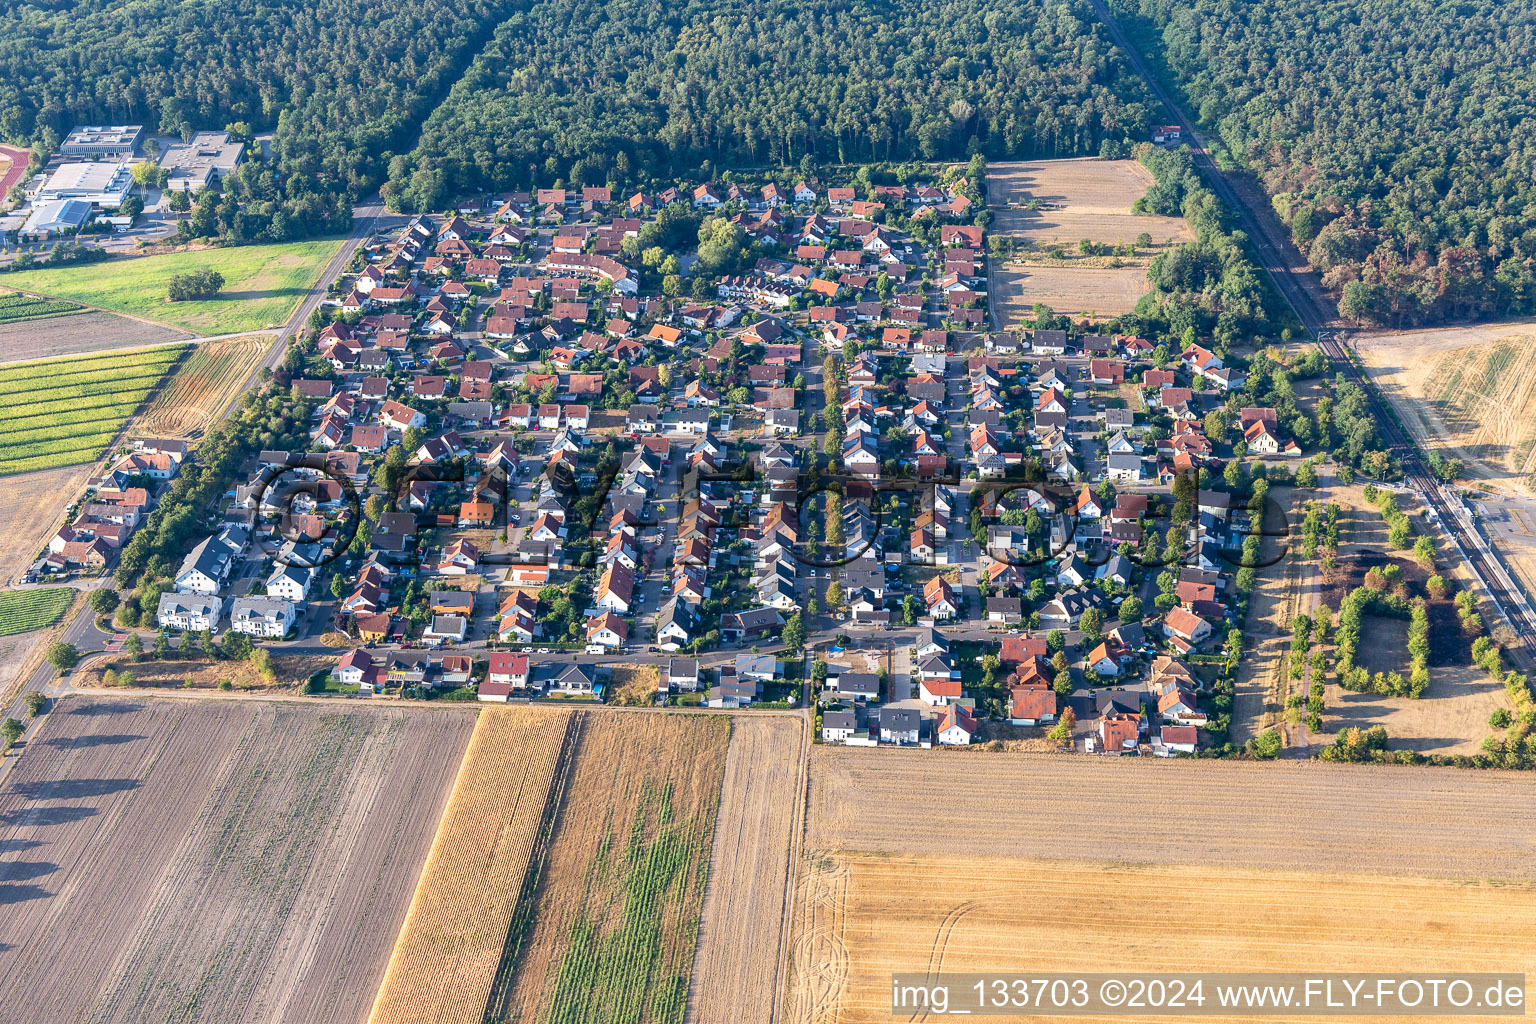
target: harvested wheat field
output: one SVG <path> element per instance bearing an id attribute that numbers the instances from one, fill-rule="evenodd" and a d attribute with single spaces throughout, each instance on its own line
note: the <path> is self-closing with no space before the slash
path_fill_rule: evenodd
<path id="1" fill-rule="evenodd" d="M 890 975 L 894 972 L 1032 972 L 1194 971 L 1536 971 L 1536 941 L 1526 923 L 1536 908 L 1536 884 L 1274 871 L 1251 868 L 1191 869 L 1184 866 L 996 859 L 962 856 L 891 856 L 857 853 L 818 858 L 805 872 L 807 929 L 796 949 L 797 989 L 788 1019 L 799 1023 L 891 1021 Z M 1198 900 L 1159 899 L 1194 885 Z M 1008 1015 L 988 1019 L 1031 1022 L 1055 1017 Z M 1169 1017 L 1116 1016 L 1115 1020 L 1165 1020 Z M 1324 1020 L 1329 1017 L 1287 1016 L 1286 1020 Z"/>
<path id="2" fill-rule="evenodd" d="M 1536 781 L 1523 774 L 1291 762 L 1208 762 L 1046 757 L 977 752 L 959 759 L 931 752 L 814 749 L 787 1008 L 789 1021 L 812 1024 L 889 1020 L 891 971 L 1159 968 L 1196 970 L 1536 970 L 1536 940 L 1522 923 L 1536 910 L 1536 864 L 1526 823 L 1508 809 L 1536 799 Z M 1185 902 L 1165 897 L 1190 884 L 1199 897 Z M 948 795 L 963 785 L 965 800 Z"/>
<path id="3" fill-rule="evenodd" d="M 474 721 L 466 711 L 355 708 L 337 711 L 266 701 L 181 701 L 68 697 L 51 710 L 0 790 L 0 873 L 0 967 L 9 983 L 0 990 L 0 1020 L 112 1022 L 362 1022 L 368 1013 Z"/>
<path id="4" fill-rule="evenodd" d="M 504 963 L 484 1019 L 492 1021 L 627 1021 L 637 1024 L 680 1019 L 686 1001 L 730 729 L 726 716 L 606 711 L 574 712 L 573 735 L 567 740 L 570 762 L 556 778 L 561 792 L 548 846 L 529 875 L 508 940 Z"/>
<path id="5" fill-rule="evenodd" d="M 569 711 L 526 708 L 497 708 L 482 710 L 371 1015 L 373 1024 L 420 1022 L 478 1024 L 483 1019 L 531 857 L 538 851 L 553 781 L 574 722 Z"/>
<path id="6" fill-rule="evenodd" d="M 176 439 L 200 437 L 209 424 L 219 419 L 236 399 L 271 347 L 272 337 L 268 335 L 250 335 L 196 346 L 161 390 L 140 421 L 143 430 L 156 436 Z"/>
<path id="7" fill-rule="evenodd" d="M 1193 240 L 1193 235 L 1181 218 L 1131 213 L 1132 204 L 1154 183 L 1151 173 L 1135 160 L 1106 160 L 1082 158 L 1071 159 L 989 164 L 986 174 L 989 205 L 995 209 L 991 232 L 1029 238 L 1039 244 L 1057 241 L 1074 246 L 1082 239 L 1113 244 L 1133 243 L 1142 232 L 1150 234 L 1155 245 Z M 1037 199 L 1040 209 L 1007 209 Z"/>
<path id="8" fill-rule="evenodd" d="M 779 953 L 787 931 L 789 868 L 796 855 L 796 833 L 803 802 L 807 730 L 804 718 L 797 716 L 736 716 L 733 722 L 702 915 L 685 1020 L 701 1024 L 722 1021 L 750 1024 L 770 1021 L 782 960 Z"/>
<path id="9" fill-rule="evenodd" d="M 1489 324 L 1473 328 L 1446 328 L 1397 333 L 1361 332 L 1350 338 L 1372 378 L 1391 401 L 1403 423 L 1423 444 L 1464 460 L 1471 475 L 1495 485 L 1536 493 L 1536 324 Z"/>
<path id="10" fill-rule="evenodd" d="M 1005 261 L 998 259 L 989 275 L 989 285 L 1001 325 L 1010 327 L 1031 316 L 1035 303 L 1043 303 L 1056 313 L 1095 318 L 1113 317 L 1133 311 L 1140 299 L 1150 291 L 1145 264 L 1128 261 L 1129 265 L 1116 268 L 1075 266 L 1069 261 L 1060 265 L 1032 262 Z"/>
<path id="11" fill-rule="evenodd" d="M 1337 870 L 1342 856 L 1359 871 L 1461 877 L 1536 878 L 1528 823 L 1507 809 L 1536 798 L 1536 777 L 1523 773 L 1458 771 L 1429 767 L 1336 765 L 1312 761 L 1245 762 L 1038 756 L 1023 754 L 854 750 L 817 746 L 811 752 L 805 849 L 947 855 L 960 843 L 979 855 L 1245 867 L 1262 865 L 1289 870 Z M 946 790 L 946 778 L 985 798 L 921 800 L 919 793 Z M 1084 822 L 1122 822 L 1126 827 L 1084 828 Z M 1136 807 L 1133 828 L 1125 807 Z"/>
<path id="12" fill-rule="evenodd" d="M 992 164 L 987 169 L 988 202 L 994 218 L 989 233 L 1018 240 L 1022 250 L 1019 258 L 990 260 L 989 289 L 1000 327 L 1011 327 L 1041 302 L 1057 313 L 1109 317 L 1130 312 L 1150 288 L 1145 272 L 1156 249 L 1138 249 L 1134 257 L 1079 258 L 1076 247 L 1083 240 L 1114 245 L 1134 244 L 1142 233 L 1150 234 L 1154 248 L 1194 238 L 1181 218 L 1132 214 L 1131 207 L 1153 182 L 1150 173 L 1135 160 L 1072 159 Z M 1046 258 L 1053 245 L 1063 249 L 1063 259 Z"/>

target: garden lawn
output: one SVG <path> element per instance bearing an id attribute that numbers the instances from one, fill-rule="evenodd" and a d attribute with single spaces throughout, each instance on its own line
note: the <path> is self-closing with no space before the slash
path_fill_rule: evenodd
<path id="1" fill-rule="evenodd" d="M 174 325 L 204 335 L 250 331 L 285 321 L 343 242 L 339 238 L 272 245 L 228 247 L 106 261 L 94 264 L 29 270 L 5 275 L 4 286 Z M 214 299 L 171 303 L 166 298 L 170 276 L 204 268 L 218 271 L 225 279 L 224 287 Z"/>

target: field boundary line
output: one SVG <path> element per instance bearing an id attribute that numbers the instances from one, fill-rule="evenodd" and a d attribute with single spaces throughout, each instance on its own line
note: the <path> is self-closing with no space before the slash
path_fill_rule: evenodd
<path id="1" fill-rule="evenodd" d="M 482 1019 L 486 1024 L 492 1024 L 504 1016 L 505 1006 L 500 1004 L 514 991 L 518 957 L 532 917 L 549 850 L 564 809 L 566 789 L 574 769 L 585 726 L 585 713 L 578 709 L 569 711 L 559 756 L 550 782 L 533 847 L 503 943 L 501 957 L 487 994 Z"/>
<path id="2" fill-rule="evenodd" d="M 789 980 L 789 965 L 791 953 L 791 935 L 796 923 L 791 913 L 798 879 L 798 870 L 804 844 L 809 798 L 809 760 L 811 744 L 810 711 L 797 714 L 801 727 L 801 738 L 796 789 L 797 808 L 795 814 L 796 827 L 792 828 L 788 852 L 788 867 L 781 916 L 782 925 L 776 961 L 775 997 L 769 1024 L 780 1024 Z"/>
<path id="3" fill-rule="evenodd" d="M 149 326 L 163 328 L 185 334 L 189 338 L 201 338 L 198 333 L 177 325 L 162 322 L 80 302 L 76 299 L 72 299 L 45 293 L 30 291 L 13 287 L 14 292 L 36 298 L 58 301 L 74 302 L 82 307 L 78 312 L 97 312 L 119 317 Z"/>

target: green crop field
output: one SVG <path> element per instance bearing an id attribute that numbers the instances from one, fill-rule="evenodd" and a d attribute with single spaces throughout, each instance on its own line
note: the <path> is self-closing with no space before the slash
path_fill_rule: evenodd
<path id="1" fill-rule="evenodd" d="M 205 335 L 251 331 L 286 320 L 340 246 L 341 240 L 331 239 L 273 245 L 229 247 L 116 260 L 86 265 L 23 271 L 6 276 L 6 286 L 178 326 Z M 217 298 L 170 303 L 165 296 L 171 275 L 207 268 L 221 273 L 226 281 Z"/>
<path id="2" fill-rule="evenodd" d="M 168 375 L 189 346 L 163 346 L 152 349 L 116 352 L 71 359 L 60 359 L 0 367 L 0 417 L 8 426 L 0 438 L 0 475 L 94 461 L 101 456 L 123 426 Z"/>
<path id="3" fill-rule="evenodd" d="M 79 304 L 65 300 L 45 299 L 13 293 L 0 294 L 0 324 L 38 320 L 61 316 L 79 312 L 82 308 Z"/>
<path id="4" fill-rule="evenodd" d="M 26 590 L 0 592 L 0 636 L 27 632 L 51 625 L 59 619 L 70 606 L 76 591 L 66 586 Z"/>

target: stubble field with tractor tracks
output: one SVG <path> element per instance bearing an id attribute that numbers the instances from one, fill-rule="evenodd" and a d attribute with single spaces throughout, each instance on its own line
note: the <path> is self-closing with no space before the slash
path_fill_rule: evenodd
<path id="1" fill-rule="evenodd" d="M 0 969 L 9 982 L 0 989 L 0 1019 L 114 1022 L 362 1022 L 372 1002 L 474 721 L 467 711 L 414 711 L 350 706 L 332 711 L 267 701 L 206 701 L 69 697 L 48 713 L 0 790 Z"/>
<path id="2" fill-rule="evenodd" d="M 371 1024 L 478 1024 L 484 1015 L 531 859 L 543 848 L 540 839 L 553 780 L 572 726 L 572 713 L 560 709 L 496 708 L 482 710 L 370 1018 Z"/>
<path id="3" fill-rule="evenodd" d="M 1399 332 L 1359 332 L 1350 339 L 1372 379 L 1387 397 L 1408 430 L 1426 447 L 1464 460 L 1471 479 L 1525 494 L 1536 493 L 1536 324 L 1526 322 Z"/>
<path id="4" fill-rule="evenodd" d="M 1150 173 L 1134 160 L 1083 159 L 993 163 L 987 171 L 988 201 L 994 219 L 989 232 L 994 236 L 1013 239 L 1019 248 L 1017 256 L 989 259 L 989 284 L 1000 329 L 1010 329 L 1042 302 L 1058 313 L 1107 317 L 1130 312 L 1150 288 L 1145 272 L 1156 250 L 1138 247 L 1134 256 L 1083 257 L 1077 247 L 1084 240 L 1116 247 L 1134 243 L 1145 232 L 1157 248 L 1192 239 L 1192 234 L 1181 218 L 1132 214 L 1131 207 L 1153 181 Z M 1052 248 L 1059 248 L 1060 258 L 1050 257 Z"/>
<path id="5" fill-rule="evenodd" d="M 703 904 L 697 957 L 690 986 L 687 1021 L 702 1024 L 729 1019 L 739 1024 L 768 1024 L 780 978 L 778 953 L 787 929 L 789 871 L 796 857 L 805 783 L 806 722 L 798 716 L 734 716 L 710 863 L 710 878 Z"/>
<path id="6" fill-rule="evenodd" d="M 1069 758 L 976 751 L 874 751 L 816 747 L 811 753 L 804 852 L 800 864 L 787 1019 L 798 1024 L 843 1024 L 890 1019 L 890 974 L 895 971 L 1111 970 L 1157 964 L 1183 970 L 1536 970 L 1536 940 L 1519 923 L 1536 910 L 1536 869 L 1523 816 L 1509 811 L 1536 795 L 1529 777 L 1516 773 L 1294 762 L 1164 761 L 1135 758 Z M 1174 895 L 1186 887 L 1198 897 L 1198 911 Z M 952 785 L 961 779 L 972 798 L 955 799 Z"/>
<path id="7" fill-rule="evenodd" d="M 159 391 L 141 419 L 143 430 L 157 437 L 179 439 L 198 437 L 229 408 L 272 345 L 272 335 L 250 335 L 221 341 L 205 343 L 193 348 L 176 372 Z"/>

